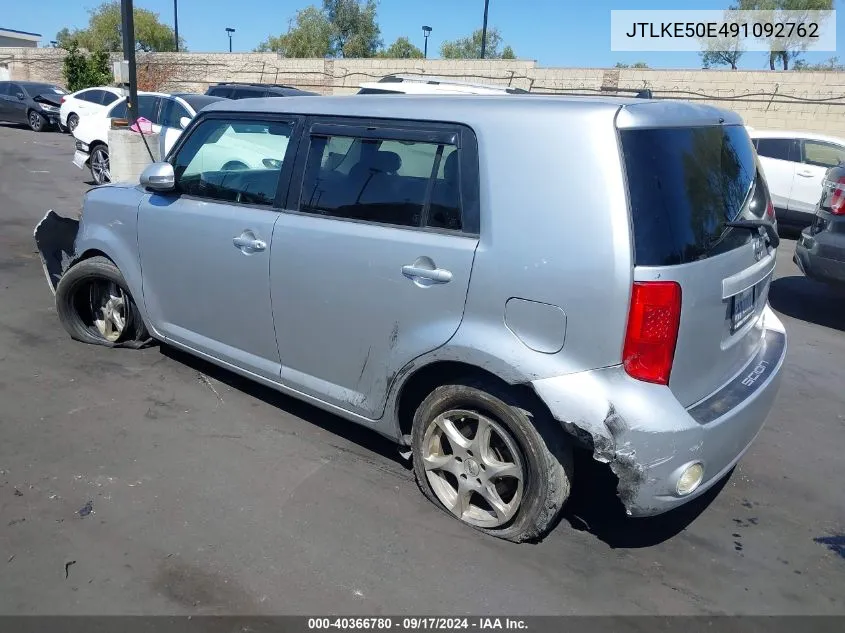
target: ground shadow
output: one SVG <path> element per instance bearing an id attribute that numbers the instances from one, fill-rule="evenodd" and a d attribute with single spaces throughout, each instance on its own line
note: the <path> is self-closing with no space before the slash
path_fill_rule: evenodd
<path id="1" fill-rule="evenodd" d="M 807 278 L 800 275 L 778 278 L 772 282 L 769 292 L 769 301 L 774 309 L 788 316 L 822 326 L 845 331 L 845 290 Z"/>
<path id="2" fill-rule="evenodd" d="M 411 462 L 401 457 L 398 445 L 376 432 L 270 388 L 182 351 L 166 345 L 160 345 L 160 350 L 163 355 L 266 403 L 371 451 L 391 459 L 410 471 Z"/>
<path id="3" fill-rule="evenodd" d="M 671 512 L 652 518 L 632 518 L 627 516 L 616 494 L 617 479 L 607 465 L 595 461 L 588 452 L 576 451 L 575 462 L 576 482 L 571 496 L 554 525 L 565 519 L 576 530 L 588 532 L 614 548 L 642 548 L 656 545 L 673 537 L 683 530 L 705 510 L 730 478 L 730 474 L 700 497 Z M 277 408 L 369 450 L 392 460 L 407 470 L 412 468 L 411 461 L 400 456 L 397 444 L 373 431 L 212 364 L 204 360 L 166 345 L 159 345 L 163 355 Z"/>
<path id="4" fill-rule="evenodd" d="M 589 453 L 578 452 L 575 463 L 576 481 L 573 492 L 562 513 L 562 519 L 567 520 L 574 529 L 589 532 L 613 548 L 624 548 L 633 549 L 655 546 L 677 535 L 693 522 L 714 500 L 733 474 L 733 470 L 715 485 L 700 496 L 672 511 L 654 517 L 633 518 L 626 515 L 623 505 L 616 495 L 617 479 L 608 466 L 595 461 Z"/>
<path id="5" fill-rule="evenodd" d="M 796 240 L 801 236 L 801 233 L 804 227 L 798 227 L 790 225 L 778 224 L 778 233 L 781 238 Z"/>

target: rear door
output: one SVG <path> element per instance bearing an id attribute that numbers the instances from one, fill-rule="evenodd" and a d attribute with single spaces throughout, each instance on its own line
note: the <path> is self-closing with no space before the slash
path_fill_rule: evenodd
<path id="1" fill-rule="evenodd" d="M 396 373 L 411 360 L 446 343 L 461 323 L 477 240 L 478 228 L 478 193 L 476 141 L 471 131 L 456 125 L 390 121 L 348 121 L 312 118 L 301 144 L 294 182 L 288 203 L 275 228 L 270 272 L 275 327 L 283 365 L 282 383 L 374 420 L 382 416 L 389 386 Z"/>
<path id="2" fill-rule="evenodd" d="M 789 138 L 764 138 L 755 139 L 755 144 L 774 205 L 777 209 L 785 211 L 789 209 L 796 169 L 800 161 L 800 145 L 798 140 Z"/>
<path id="3" fill-rule="evenodd" d="M 776 255 L 758 232 L 724 226 L 730 220 L 767 218 L 769 194 L 747 133 L 742 126 L 719 126 L 645 129 L 623 129 L 620 133 L 627 175 L 635 248 L 634 281 L 676 281 L 681 287 L 681 317 L 669 386 L 680 402 L 688 407 L 718 389 L 746 365 L 762 345 L 761 315 L 766 303 Z"/>
<path id="4" fill-rule="evenodd" d="M 807 223 L 811 222 L 822 191 L 822 182 L 827 171 L 831 167 L 839 165 L 841 161 L 845 161 L 845 148 L 833 143 L 822 141 L 802 139 L 801 163 L 797 168 L 792 194 L 791 208 L 798 212 L 806 214 Z"/>

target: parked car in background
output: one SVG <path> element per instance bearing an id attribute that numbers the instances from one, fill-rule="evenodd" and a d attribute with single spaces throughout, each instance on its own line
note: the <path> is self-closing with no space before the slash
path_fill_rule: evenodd
<path id="1" fill-rule="evenodd" d="M 764 171 L 776 211 L 779 224 L 802 228 L 811 224 L 821 194 L 823 178 L 827 170 L 845 160 L 845 140 L 839 138 L 807 132 L 761 130 L 753 129 L 749 131 Z"/>
<path id="2" fill-rule="evenodd" d="M 152 132 L 159 135 L 159 154 L 164 157 L 177 140 L 188 123 L 204 107 L 223 98 L 219 97 L 184 93 L 172 94 L 140 92 L 138 98 L 138 114 L 152 123 Z M 80 119 L 79 123 L 73 132 L 76 142 L 76 149 L 73 160 L 74 164 L 81 169 L 88 167 L 95 183 L 102 184 L 110 182 L 108 135 L 112 118 L 124 119 L 128 116 L 125 96 L 121 97 L 109 107 Z"/>
<path id="3" fill-rule="evenodd" d="M 124 96 L 124 91 L 119 88 L 104 86 L 92 88 L 87 88 L 64 96 L 60 109 L 60 125 L 72 133 L 82 117 L 99 113 L 119 99 Z"/>
<path id="4" fill-rule="evenodd" d="M 319 93 L 302 90 L 288 85 L 253 83 L 223 82 L 209 87 L 206 92 L 205 95 L 217 96 L 235 100 L 239 99 L 273 97 L 308 96 L 314 96 Z"/>
<path id="5" fill-rule="evenodd" d="M 785 329 L 767 302 L 778 242 L 771 201 L 751 142 L 737 113 L 683 102 L 551 96 L 375 96 L 223 101 L 203 109 L 163 162 L 148 166 L 137 183 L 89 190 L 79 222 L 47 214 L 34 232 L 61 322 L 73 339 L 93 344 L 127 346 L 155 338 L 380 432 L 408 448 L 423 495 L 466 525 L 514 542 L 536 539 L 551 529 L 574 484 L 590 487 L 589 476 L 573 479 L 573 452 L 580 447 L 613 469 L 624 506 L 633 516 L 666 513 L 705 492 L 725 477 L 757 436 L 777 394 L 787 343 Z M 257 168 L 226 169 L 226 162 L 250 163 L 254 155 L 270 159 Z"/>
<path id="6" fill-rule="evenodd" d="M 61 86 L 40 82 L 18 81 L 0 81 L 0 121 L 28 124 L 33 131 L 40 132 L 50 127 L 58 126 L 61 97 L 68 93 Z"/>
<path id="7" fill-rule="evenodd" d="M 845 287 L 845 166 L 837 166 L 828 170 L 823 180 L 821 197 L 812 224 L 803 231 L 796 245 L 794 260 L 804 274 L 812 279 Z"/>
<path id="8" fill-rule="evenodd" d="M 527 90 L 505 86 L 489 85 L 458 81 L 440 77 L 393 74 L 384 77 L 376 82 L 369 82 L 361 84 L 357 94 L 473 94 L 477 95 L 490 94 L 527 94 Z"/>

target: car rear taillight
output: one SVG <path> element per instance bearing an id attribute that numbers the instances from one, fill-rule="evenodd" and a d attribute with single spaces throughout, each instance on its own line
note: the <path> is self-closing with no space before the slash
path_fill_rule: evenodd
<path id="1" fill-rule="evenodd" d="M 673 362 L 679 327 L 681 307 L 681 286 L 675 282 L 634 282 L 632 290 L 631 303 L 623 352 L 623 363 L 627 374 L 639 380 L 661 384 L 668 384 Z"/>
<path id="2" fill-rule="evenodd" d="M 66 96 L 62 96 L 60 100 L 60 103 L 64 103 L 66 100 Z"/>
<path id="3" fill-rule="evenodd" d="M 767 206 L 766 209 L 766 215 L 769 219 L 773 221 L 776 219 L 774 206 L 771 200 L 768 200 Z"/>
<path id="4" fill-rule="evenodd" d="M 834 185 L 831 195 L 829 212 L 834 215 L 840 216 L 845 214 L 845 177 L 840 177 Z"/>

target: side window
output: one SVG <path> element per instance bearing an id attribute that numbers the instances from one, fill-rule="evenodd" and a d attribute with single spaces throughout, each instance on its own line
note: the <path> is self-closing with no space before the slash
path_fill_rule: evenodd
<path id="1" fill-rule="evenodd" d="M 140 95 L 138 98 L 138 116 L 145 118 L 155 124 L 159 124 L 160 121 L 158 109 L 159 109 L 160 98 L 148 95 Z"/>
<path id="2" fill-rule="evenodd" d="M 11 83 L 9 88 L 9 92 L 12 97 L 17 97 L 17 95 L 22 94 L 26 97 L 26 94 L 22 88 L 22 87 L 17 84 Z"/>
<path id="3" fill-rule="evenodd" d="M 799 162 L 799 155 L 797 149 L 797 144 L 795 140 L 791 139 L 761 138 L 758 139 L 757 150 L 760 156 L 776 159 L 794 162 Z"/>
<path id="4" fill-rule="evenodd" d="M 10 84 L 7 82 L 0 82 L 0 96 L 9 96 L 10 94 Z"/>
<path id="5" fill-rule="evenodd" d="M 239 99 L 254 98 L 259 98 L 265 96 L 265 92 L 264 90 L 248 88 L 240 88 L 233 91 L 234 93 L 233 98 Z"/>
<path id="6" fill-rule="evenodd" d="M 126 119 L 128 115 L 128 111 L 127 107 L 126 100 L 124 99 L 111 108 L 108 114 L 108 118 L 115 118 Z"/>
<path id="7" fill-rule="evenodd" d="M 87 102 L 91 102 L 91 96 L 92 90 L 86 90 L 79 92 L 75 95 L 75 99 Z"/>
<path id="8" fill-rule="evenodd" d="M 335 217 L 401 226 L 420 227 L 424 226 L 457 230 L 462 229 L 459 175 L 456 146 L 443 143 L 316 135 L 311 137 L 299 205 L 299 211 Z"/>
<path id="9" fill-rule="evenodd" d="M 172 160 L 176 179 L 176 189 L 179 193 L 222 201 L 272 206 L 275 198 L 281 171 L 292 129 L 291 123 L 236 119 L 207 119 L 196 128 Z"/>
<path id="10" fill-rule="evenodd" d="M 174 99 L 164 99 L 162 103 L 160 119 L 161 125 L 171 128 L 177 129 L 181 129 L 180 119 L 184 117 L 190 117 L 190 115 L 185 107 L 180 104 Z"/>
<path id="11" fill-rule="evenodd" d="M 106 91 L 102 91 L 102 95 L 101 104 L 107 106 L 115 102 L 119 97 L 115 94 L 111 92 Z"/>
<path id="12" fill-rule="evenodd" d="M 85 92 L 85 100 L 91 103 L 96 104 L 101 104 L 104 91 L 96 89 L 93 89 Z"/>
<path id="13" fill-rule="evenodd" d="M 845 161 L 845 148 L 829 143 L 816 141 L 806 140 L 803 142 L 804 148 L 804 163 L 827 168 L 837 166 Z"/>

